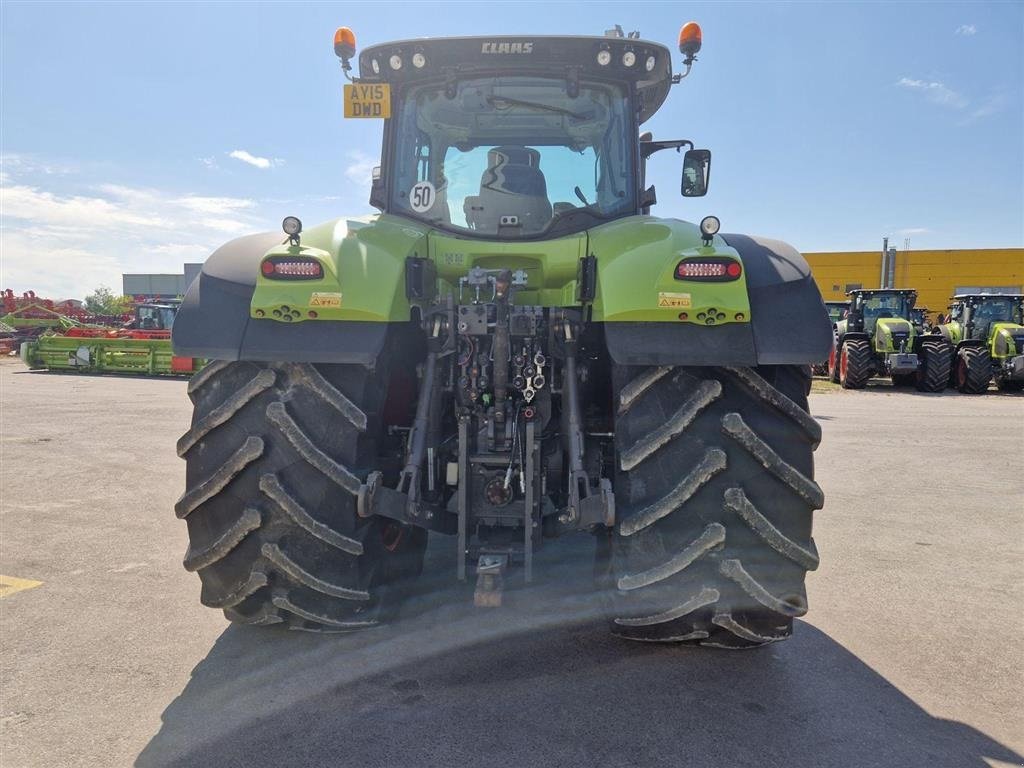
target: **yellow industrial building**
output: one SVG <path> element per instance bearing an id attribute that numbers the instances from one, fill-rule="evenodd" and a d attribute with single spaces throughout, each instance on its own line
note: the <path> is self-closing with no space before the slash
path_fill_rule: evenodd
<path id="1" fill-rule="evenodd" d="M 938 312 L 945 312 L 951 296 L 958 292 L 1024 292 L 1024 248 L 998 248 L 994 249 L 930 250 L 890 250 L 883 275 L 883 250 L 869 251 L 805 253 L 824 300 L 842 300 L 849 289 L 888 287 L 918 289 L 917 307 L 928 307 L 932 320 Z"/>

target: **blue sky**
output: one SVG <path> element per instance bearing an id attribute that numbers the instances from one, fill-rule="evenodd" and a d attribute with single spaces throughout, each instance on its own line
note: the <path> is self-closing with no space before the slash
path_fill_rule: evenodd
<path id="1" fill-rule="evenodd" d="M 704 29 L 704 47 L 690 77 L 674 88 L 664 108 L 646 125 L 660 138 L 689 138 L 713 151 L 711 192 L 703 199 L 678 198 L 679 156 L 655 155 L 651 179 L 659 188 L 658 214 L 695 220 L 714 212 L 725 229 L 783 238 L 805 251 L 879 248 L 883 234 L 917 248 L 1022 246 L 1024 237 L 1024 3 L 464 3 L 170 4 L 4 2 L 0 8 L 0 144 L 3 194 L 0 287 L 58 297 L 81 296 L 101 283 L 119 289 L 121 271 L 180 272 L 183 261 L 201 261 L 215 245 L 245 232 L 277 228 L 283 215 L 295 214 L 308 223 L 367 212 L 368 176 L 379 152 L 378 122 L 342 120 L 342 77 L 330 43 L 337 25 L 352 26 L 361 46 L 408 37 L 481 34 L 599 34 L 616 23 L 673 47 L 680 24 L 695 19 Z"/>

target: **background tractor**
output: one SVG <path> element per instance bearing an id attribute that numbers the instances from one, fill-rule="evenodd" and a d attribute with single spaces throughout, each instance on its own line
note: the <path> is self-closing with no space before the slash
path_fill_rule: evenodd
<path id="1" fill-rule="evenodd" d="M 1019 390 L 1024 387 L 1024 295 L 962 294 L 953 297 L 948 323 L 936 327 L 935 332 L 951 344 L 951 382 L 960 392 L 972 394 L 985 393 L 993 377 L 999 390 Z"/>
<path id="2" fill-rule="evenodd" d="M 843 319 L 849 307 L 849 301 L 825 301 L 824 303 L 830 321 L 834 327 L 836 323 Z M 823 360 L 812 365 L 812 373 L 817 376 L 824 376 L 829 374 L 829 360 Z"/>
<path id="3" fill-rule="evenodd" d="M 948 383 L 951 345 L 941 336 L 925 335 L 915 323 L 913 313 L 917 292 L 909 289 L 850 290 L 851 303 L 846 318 L 835 324 L 833 346 L 829 360 L 830 379 L 849 389 L 863 388 L 872 376 L 890 376 L 894 385 L 915 385 L 920 391 L 935 392 L 943 390 Z"/>
<path id="4" fill-rule="evenodd" d="M 200 574 L 203 604 L 222 609 L 231 621 L 338 632 L 373 625 L 392 616 L 405 587 L 422 571 L 427 534 L 451 536 L 460 580 L 476 574 L 478 605 L 500 604 L 500 585 L 531 580 L 535 550 L 552 537 L 583 533 L 596 537 L 596 565 L 614 632 L 632 639 L 745 648 L 783 639 L 807 608 L 803 577 L 819 563 L 811 534 L 812 512 L 824 503 L 812 469 L 821 428 L 806 412 L 811 363 L 827 355 L 831 331 L 820 295 L 803 257 L 784 242 L 724 233 L 713 215 L 696 224 L 649 214 L 658 197 L 645 182 L 645 166 L 657 152 L 682 151 L 681 196 L 701 197 L 707 190 L 711 153 L 684 139 L 658 140 L 640 130 L 691 68 L 701 44 L 700 28 L 691 22 L 679 33 L 685 71 L 675 75 L 665 46 L 616 29 L 602 37 L 495 36 L 401 41 L 373 46 L 358 55 L 358 76 L 345 86 L 345 116 L 383 120 L 383 152 L 369 192 L 377 217 L 335 220 L 306 230 L 296 216 L 284 219 L 283 231 L 239 238 L 214 251 L 186 295 L 172 332 L 176 353 L 214 359 L 188 385 L 195 417 L 177 447 L 187 464 L 185 490 L 175 508 L 191 537 L 184 567 Z M 357 48 L 352 30 L 341 28 L 334 47 L 348 77 Z"/>

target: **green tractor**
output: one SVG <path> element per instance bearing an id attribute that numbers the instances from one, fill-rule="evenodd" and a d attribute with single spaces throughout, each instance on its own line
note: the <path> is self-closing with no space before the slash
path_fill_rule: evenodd
<path id="1" fill-rule="evenodd" d="M 345 631 L 374 625 L 395 615 L 402 594 L 421 573 L 428 534 L 450 536 L 458 558 L 453 579 L 476 578 L 475 603 L 500 605 L 503 585 L 530 581 L 538 548 L 557 536 L 585 533 L 595 537 L 596 570 L 613 631 L 627 638 L 737 648 L 783 640 L 806 609 L 805 573 L 819 564 L 810 527 L 824 496 L 813 478 L 813 453 L 822 431 L 807 409 L 811 363 L 827 356 L 831 332 L 821 298 L 804 258 L 785 242 L 720 232 L 715 216 L 697 224 L 651 215 L 656 190 L 645 184 L 645 167 L 655 153 L 683 149 L 681 195 L 688 199 L 706 194 L 711 153 L 684 139 L 658 140 L 640 131 L 690 69 L 702 41 L 692 22 L 680 34 L 685 71 L 673 76 L 669 48 L 616 30 L 602 37 L 507 36 L 409 40 L 373 46 L 358 55 L 359 76 L 344 88 L 346 116 L 383 119 L 382 157 L 369 192 L 379 216 L 337 219 L 306 229 L 295 216 L 284 219 L 283 232 L 244 236 L 214 251 L 186 295 L 172 330 L 176 353 L 215 360 L 189 382 L 193 422 L 176 447 L 187 463 L 185 491 L 175 507 L 191 538 L 184 565 L 201 577 L 201 600 L 237 622 L 315 631 Z M 342 27 L 334 44 L 347 76 L 355 55 L 354 34 Z"/>
<path id="2" fill-rule="evenodd" d="M 911 289 L 857 289 L 849 292 L 851 304 L 846 317 L 835 325 L 833 346 L 829 358 L 829 377 L 847 389 L 862 389 L 873 376 L 888 376 L 896 386 L 915 385 L 919 391 L 938 392 L 945 388 L 949 378 L 951 345 L 941 336 L 923 334 L 913 315 L 917 292 Z"/>
<path id="3" fill-rule="evenodd" d="M 833 326 L 845 317 L 845 315 L 849 308 L 850 301 L 825 301 L 824 303 L 829 319 Z M 812 369 L 813 376 L 825 376 L 829 374 L 829 363 L 827 359 L 813 364 Z"/>
<path id="4" fill-rule="evenodd" d="M 934 332 L 948 341 L 952 348 L 951 368 L 952 384 L 962 393 L 977 394 L 986 392 L 992 378 L 1000 390 L 1015 391 L 1024 387 L 1024 295 L 962 294 L 953 297 L 948 323 L 937 327 Z"/>

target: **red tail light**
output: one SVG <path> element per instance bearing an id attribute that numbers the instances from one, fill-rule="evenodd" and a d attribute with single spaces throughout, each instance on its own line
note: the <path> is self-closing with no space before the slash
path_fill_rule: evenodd
<path id="1" fill-rule="evenodd" d="M 737 261 L 728 257 L 708 257 L 683 260 L 677 264 L 674 277 L 679 280 L 702 282 L 723 282 L 737 280 L 742 274 L 742 265 Z"/>
<path id="2" fill-rule="evenodd" d="M 262 274 L 269 279 L 294 280 L 314 280 L 323 278 L 323 268 L 318 260 L 310 258 L 282 257 L 272 257 L 263 261 L 261 267 Z"/>

